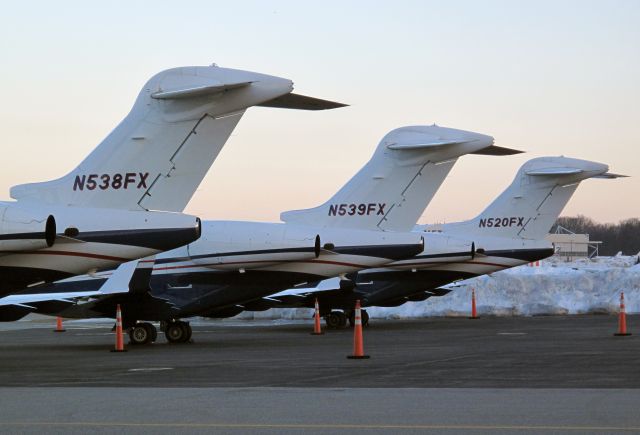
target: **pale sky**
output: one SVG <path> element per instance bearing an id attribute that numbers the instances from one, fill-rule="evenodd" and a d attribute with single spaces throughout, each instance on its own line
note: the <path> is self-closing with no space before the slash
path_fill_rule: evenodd
<path id="1" fill-rule="evenodd" d="M 204 218 L 277 221 L 281 211 L 315 206 L 325 201 L 367 161 L 385 132 L 402 125 L 435 124 L 493 135 L 497 145 L 528 150 L 526 154 L 509 157 L 467 156 L 461 158 L 420 222 L 450 222 L 473 217 L 510 183 L 520 165 L 531 157 L 563 155 L 608 163 L 611 171 L 633 176 L 622 180 L 588 180 L 581 185 L 562 215 L 583 214 L 606 223 L 640 215 L 640 1 L 436 1 L 350 2 L 250 1 L 216 2 L 211 0 L 198 2 L 15 2 L 3 5 L 0 21 L 1 84 L 0 126 L 5 160 L 0 175 L 0 190 L 7 199 L 11 185 L 57 178 L 75 167 L 128 112 L 143 83 L 157 71 L 176 66 L 217 64 L 292 78 L 298 93 L 345 102 L 352 106 L 324 113 L 252 108 L 246 114 L 186 210 Z"/>

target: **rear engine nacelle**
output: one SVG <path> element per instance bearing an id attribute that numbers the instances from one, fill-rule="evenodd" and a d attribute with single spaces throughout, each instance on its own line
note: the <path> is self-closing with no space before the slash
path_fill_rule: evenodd
<path id="1" fill-rule="evenodd" d="M 6 205 L 0 208 L 0 216 L 2 216 L 0 223 L 0 251 L 16 251 L 37 250 L 53 246 L 56 238 L 56 221 L 53 215 L 45 213 L 40 214 L 25 210 L 20 207 L 13 205 Z"/>

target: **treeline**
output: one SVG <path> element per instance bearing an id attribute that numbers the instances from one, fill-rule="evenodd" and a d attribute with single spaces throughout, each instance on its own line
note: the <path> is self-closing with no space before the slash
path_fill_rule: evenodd
<path id="1" fill-rule="evenodd" d="M 640 252 L 640 218 L 633 218 L 621 221 L 617 224 L 607 223 L 599 223 L 585 216 L 580 215 L 576 217 L 560 217 L 552 229 L 552 233 L 556 232 L 557 225 L 559 225 L 575 233 L 584 234 L 589 234 L 590 240 L 603 242 L 600 246 L 599 251 L 599 255 L 606 256 L 611 256 L 621 252 L 625 255 L 634 255 Z"/>

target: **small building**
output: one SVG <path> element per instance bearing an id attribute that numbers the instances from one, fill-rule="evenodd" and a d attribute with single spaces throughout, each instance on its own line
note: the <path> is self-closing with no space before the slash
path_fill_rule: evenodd
<path id="1" fill-rule="evenodd" d="M 603 242 L 597 241 L 591 241 L 588 234 L 576 234 L 558 225 L 556 232 L 547 235 L 546 239 L 554 244 L 556 251 L 555 255 L 563 259 L 568 262 L 581 258 L 590 258 L 598 255 L 598 246 Z"/>

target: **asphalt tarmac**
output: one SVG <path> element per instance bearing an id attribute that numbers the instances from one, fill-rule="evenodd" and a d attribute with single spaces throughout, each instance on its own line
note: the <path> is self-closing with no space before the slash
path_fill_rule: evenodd
<path id="1" fill-rule="evenodd" d="M 127 353 L 111 353 L 114 337 L 107 323 L 65 322 L 66 333 L 53 333 L 54 319 L 0 325 L 0 410 L 0 433 L 123 433 L 211 433 L 333 433 L 337 432 L 422 433 L 609 433 L 640 432 L 640 371 L 637 364 L 640 359 L 640 316 L 628 316 L 631 337 L 614 337 L 616 317 L 604 315 L 518 318 L 441 318 L 410 321 L 376 320 L 364 332 L 365 353 L 372 357 L 367 360 L 351 360 L 352 330 L 329 331 L 321 336 L 311 336 L 312 321 L 289 323 L 236 321 L 195 322 L 192 344 L 167 344 L 162 334 L 155 345 L 127 347 Z"/>

